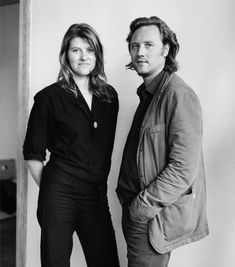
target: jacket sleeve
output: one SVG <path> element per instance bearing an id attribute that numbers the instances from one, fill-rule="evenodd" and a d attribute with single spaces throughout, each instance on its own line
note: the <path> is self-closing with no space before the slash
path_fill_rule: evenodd
<path id="1" fill-rule="evenodd" d="M 34 100 L 34 104 L 30 113 L 27 129 L 26 135 L 23 147 L 23 151 L 24 159 L 27 160 L 35 159 L 40 161 L 44 161 L 46 157 L 46 151 L 51 131 L 52 123 L 52 115 L 50 101 L 48 97 L 41 92 L 35 95 Z"/>
<path id="2" fill-rule="evenodd" d="M 160 174 L 143 190 L 142 190 L 132 202 L 130 208 L 130 214 L 132 218 L 142 221 L 153 218 L 162 208 L 172 204 L 178 200 L 180 196 L 184 195 L 190 188 L 196 176 L 201 155 L 202 139 L 202 120 L 201 107 L 198 99 L 194 92 L 190 90 L 191 91 L 174 92 L 171 101 L 168 101 L 169 104 L 167 108 L 167 120 L 169 120 L 167 140 L 168 148 L 167 159 L 167 164 Z"/>

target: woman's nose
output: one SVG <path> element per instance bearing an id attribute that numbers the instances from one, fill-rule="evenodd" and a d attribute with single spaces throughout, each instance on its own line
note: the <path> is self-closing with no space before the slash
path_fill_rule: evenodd
<path id="1" fill-rule="evenodd" d="M 86 51 L 82 51 L 80 57 L 82 60 L 86 60 L 87 58 L 87 52 Z"/>

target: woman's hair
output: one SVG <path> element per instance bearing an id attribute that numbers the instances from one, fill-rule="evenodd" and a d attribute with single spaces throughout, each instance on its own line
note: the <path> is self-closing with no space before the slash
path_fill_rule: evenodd
<path id="1" fill-rule="evenodd" d="M 138 18 L 131 22 L 130 27 L 130 31 L 127 37 L 126 41 L 128 42 L 128 47 L 130 52 L 131 39 L 135 31 L 139 28 L 143 26 L 148 26 L 153 25 L 157 26 L 160 32 L 162 40 L 163 45 L 169 44 L 170 49 L 168 54 L 166 58 L 164 70 L 165 70 L 171 73 L 176 72 L 178 69 L 178 64 L 175 58 L 179 50 L 179 44 L 177 40 L 176 35 L 168 26 L 166 23 L 159 18 L 155 16 L 153 16 L 149 18 L 145 17 Z M 125 66 L 130 69 L 134 69 L 132 64 L 130 61 L 130 63 Z"/>
<path id="2" fill-rule="evenodd" d="M 71 40 L 74 38 L 78 37 L 84 40 L 89 43 L 94 50 L 96 61 L 95 67 L 89 75 L 90 77 L 90 88 L 96 96 L 107 102 L 111 102 L 111 98 L 114 97 L 115 93 L 111 86 L 107 86 L 106 80 L 106 76 L 104 71 L 104 67 L 103 48 L 100 40 L 98 35 L 94 29 L 90 25 L 83 23 L 71 25 L 65 34 L 63 39 L 59 56 L 60 68 L 59 74 L 57 80 L 61 87 L 66 90 L 72 92 L 77 98 L 78 92 L 78 88 L 74 80 L 74 75 L 69 62 L 68 57 L 68 52 Z"/>

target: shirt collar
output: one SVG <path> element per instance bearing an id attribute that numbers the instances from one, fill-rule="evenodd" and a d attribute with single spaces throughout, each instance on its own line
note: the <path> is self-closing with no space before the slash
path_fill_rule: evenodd
<path id="1" fill-rule="evenodd" d="M 147 88 L 143 82 L 138 88 L 137 91 L 137 95 L 140 97 L 142 94 L 144 90 L 145 90 L 152 95 L 154 95 L 157 89 L 158 88 L 163 77 L 165 72 L 163 69 L 159 74 L 157 74 L 155 78 L 151 81 L 149 85 L 148 84 Z"/>

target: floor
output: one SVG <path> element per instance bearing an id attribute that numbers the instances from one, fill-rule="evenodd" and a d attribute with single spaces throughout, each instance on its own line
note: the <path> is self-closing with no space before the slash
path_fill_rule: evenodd
<path id="1" fill-rule="evenodd" d="M 1 219 L 0 220 L 0 266 L 3 267 L 15 267 L 16 265 L 15 257 L 16 249 L 16 216 L 11 216 Z"/>

